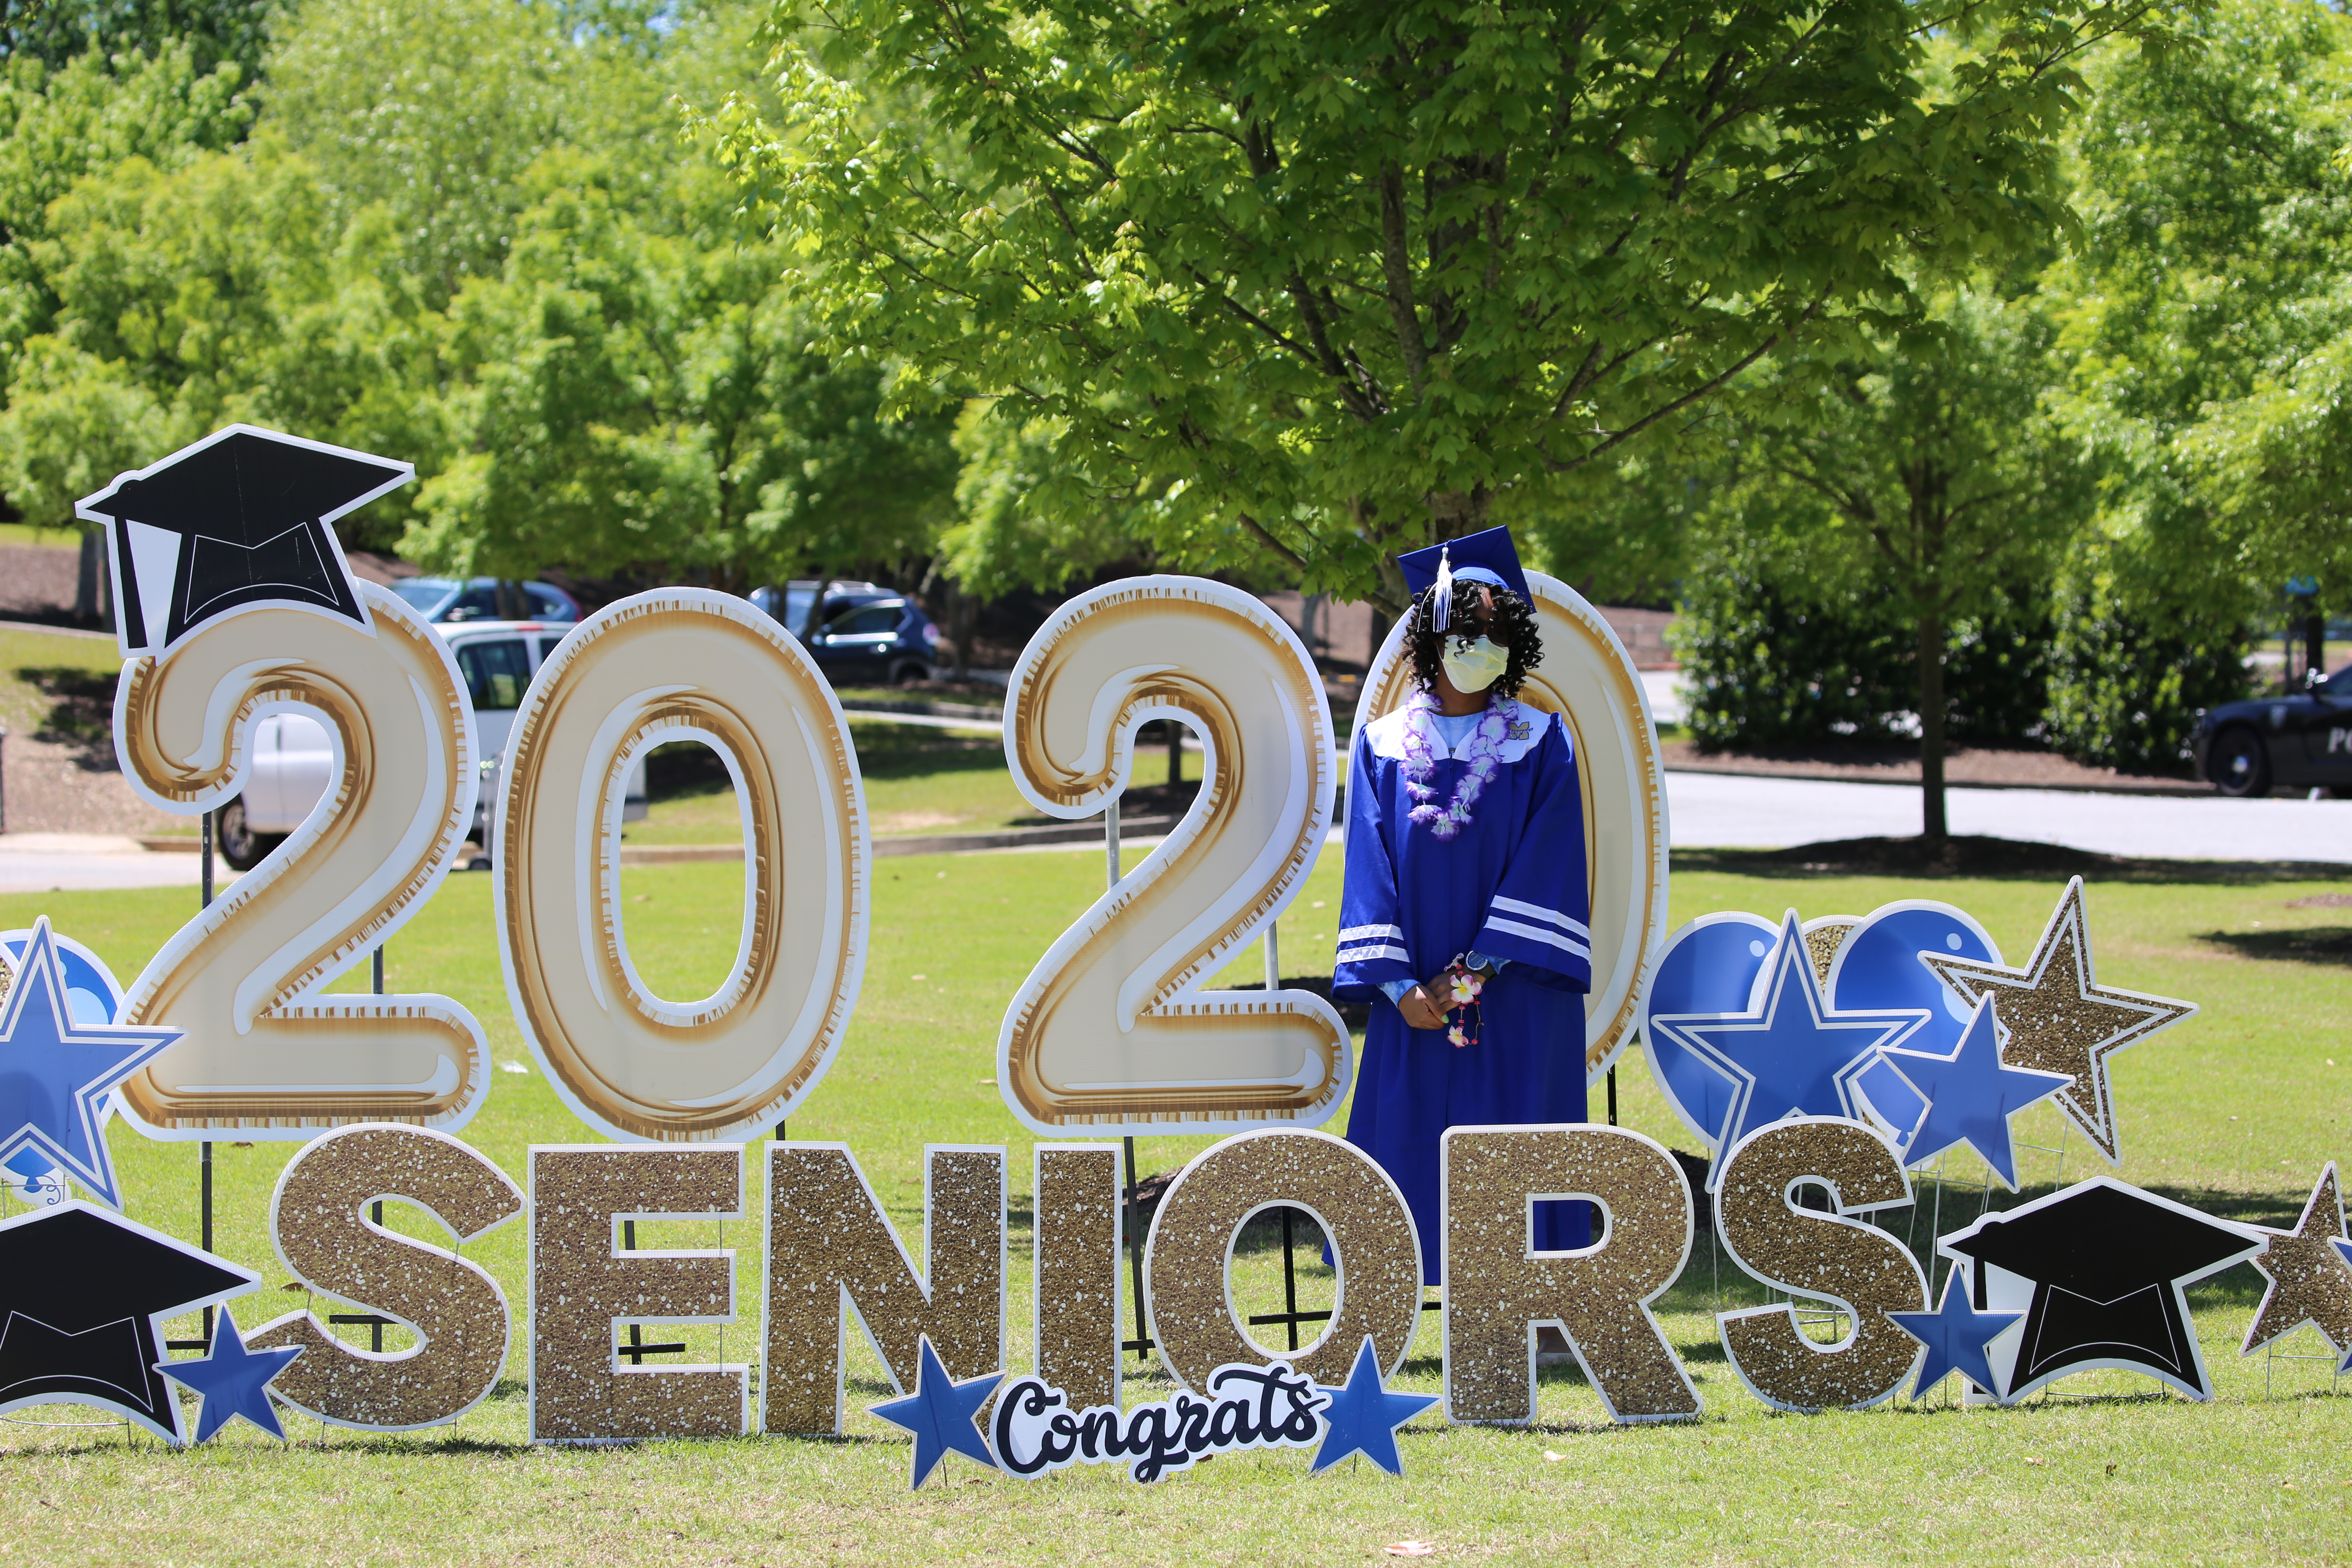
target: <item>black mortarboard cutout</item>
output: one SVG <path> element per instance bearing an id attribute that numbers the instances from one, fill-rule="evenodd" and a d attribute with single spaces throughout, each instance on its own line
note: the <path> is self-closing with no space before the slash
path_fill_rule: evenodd
<path id="1" fill-rule="evenodd" d="M 159 1320 L 226 1299 L 257 1285 L 258 1275 L 86 1202 L 77 1200 L 0 1222 L 0 1412 L 44 1403 L 89 1404 L 114 1410 L 173 1443 L 184 1442 L 180 1407 L 172 1385 L 153 1368 L 163 1358 Z"/>
<path id="2" fill-rule="evenodd" d="M 2003 1403 L 2014 1403 L 2068 1373 L 2105 1366 L 2141 1371 L 2201 1401 L 2211 1394 L 2181 1287 L 2261 1252 L 2264 1237 L 2251 1227 L 2225 1222 L 2108 1177 L 2097 1177 L 2003 1214 L 1993 1214 L 1939 1243 L 1939 1251 L 1967 1263 L 1974 1308 L 2025 1311 L 2021 1331 L 1991 1355 Z"/>
<path id="3" fill-rule="evenodd" d="M 244 425 L 235 424 L 78 502 L 77 515 L 106 523 L 119 637 L 125 656 L 169 654 L 189 633 L 226 614 L 260 605 L 289 605 L 325 613 L 372 627 L 331 522 L 413 478 L 412 465 Z"/>

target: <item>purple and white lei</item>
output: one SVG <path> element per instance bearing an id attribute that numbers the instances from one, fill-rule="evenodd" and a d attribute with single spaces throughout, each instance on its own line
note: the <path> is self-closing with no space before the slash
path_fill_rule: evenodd
<path id="1" fill-rule="evenodd" d="M 1449 841 L 1473 820 L 1473 806 L 1499 770 L 1501 745 L 1506 737 L 1509 720 L 1505 705 L 1491 701 L 1470 737 L 1465 757 L 1468 764 L 1450 804 L 1442 807 L 1435 804 L 1436 732 L 1433 719 L 1438 705 L 1431 692 L 1416 692 L 1406 703 L 1403 728 L 1403 773 L 1410 796 L 1417 803 L 1409 813 L 1409 819 L 1428 828 L 1439 841 Z"/>

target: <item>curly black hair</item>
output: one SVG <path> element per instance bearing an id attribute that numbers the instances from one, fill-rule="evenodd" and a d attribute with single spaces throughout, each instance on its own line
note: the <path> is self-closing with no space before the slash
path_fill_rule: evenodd
<path id="1" fill-rule="evenodd" d="M 1444 633 L 1433 629 L 1434 586 L 1417 596 L 1409 613 L 1405 648 L 1412 663 L 1415 683 L 1423 690 L 1434 690 L 1444 645 L 1450 637 L 1486 635 L 1507 651 L 1509 663 L 1489 690 L 1504 698 L 1516 697 L 1530 668 L 1540 662 L 1543 649 L 1531 606 L 1514 592 L 1473 583 L 1456 583 L 1453 591 L 1451 624 Z"/>

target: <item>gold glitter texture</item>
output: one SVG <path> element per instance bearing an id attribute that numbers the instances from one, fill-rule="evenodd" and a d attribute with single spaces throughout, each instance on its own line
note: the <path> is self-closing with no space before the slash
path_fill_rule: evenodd
<path id="1" fill-rule="evenodd" d="M 2097 985 L 2087 925 L 2082 879 L 2072 878 L 2025 967 L 2016 969 L 1927 951 L 1921 961 L 1972 1005 L 1981 996 L 1993 996 L 1998 1021 L 2010 1031 L 2000 1055 L 2008 1066 L 2071 1075 L 2075 1081 L 2052 1098 L 2061 1110 L 2112 1164 L 2120 1164 L 2120 1147 L 2109 1076 L 2110 1057 L 2197 1011 L 2192 1003 Z"/>
<path id="2" fill-rule="evenodd" d="M 1121 1189 L 1116 1144 L 1037 1144 L 1034 1146 L 1034 1301 L 1035 1366 L 1039 1376 L 1068 1394 L 1070 1409 L 1120 1405 Z"/>
<path id="3" fill-rule="evenodd" d="M 2352 1359 L 2352 1270 L 2332 1243 L 2346 1236 L 2337 1168 L 2332 1161 L 2324 1167 L 2294 1229 L 2284 1232 L 2255 1226 L 2268 1238 L 2265 1251 L 2252 1260 L 2269 1283 L 2264 1297 L 2241 1352 L 2246 1355 L 2309 1321 L 2341 1359 Z"/>
<path id="4" fill-rule="evenodd" d="M 1315 1125 L 1336 1111 L 1349 1085 L 1350 1035 L 1336 1009 L 1314 993 L 1194 990 L 1294 899 L 1320 853 L 1330 825 L 1338 771 L 1329 710 L 1313 658 L 1283 621 L 1252 595 L 1202 578 L 1155 575 L 1112 583 L 1067 602 L 1031 639 L 1013 672 L 1005 711 L 1005 753 L 1016 787 L 1044 813 L 1070 820 L 1096 816 L 1117 798 L 1129 771 L 1135 727 L 1153 716 L 1178 715 L 1203 736 L 1209 769 L 1194 805 L 1166 840 L 1062 935 L 1009 1002 L 1000 1034 L 998 1082 L 1009 1109 L 1031 1130 L 1053 1137 L 1118 1131 L 1215 1132 L 1270 1122 Z"/>
<path id="5" fill-rule="evenodd" d="M 624 1251 L 618 1247 L 620 1220 L 740 1219 L 743 1187 L 742 1147 L 736 1144 L 687 1148 L 537 1145 L 530 1151 L 531 1222 L 530 1436 L 533 1441 L 612 1441 L 740 1435 L 748 1426 L 748 1365 L 625 1366 L 615 1352 L 616 1329 L 625 1324 L 673 1325 L 733 1322 L 734 1249 Z"/>
<path id="6" fill-rule="evenodd" d="M 1856 918 L 1846 916 L 1818 917 L 1802 924 L 1801 932 L 1807 954 L 1814 973 L 1816 985 L 1828 986 L 1832 965 L 1838 952 L 1849 935 L 1861 923 Z"/>
<path id="7" fill-rule="evenodd" d="M 1686 1177 L 1663 1145 L 1629 1129 L 1589 1125 L 1454 1129 L 1443 1137 L 1445 1280 L 1444 1360 L 1448 1416 L 1454 1421 L 1531 1421 L 1536 1408 L 1534 1324 L 1559 1323 L 1613 1420 L 1628 1423 L 1698 1415 L 1702 1403 L 1648 1307 L 1683 1270 L 1693 1239 L 1692 1198 Z M 1529 1256 L 1531 1198 L 1562 1195 L 1593 1198 L 1606 1210 L 1606 1230 L 1598 1247 L 1580 1255 Z"/>
<path id="8" fill-rule="evenodd" d="M 1285 1357 L 1298 1371 L 1325 1383 L 1344 1384 L 1364 1336 L 1371 1334 L 1381 1368 L 1391 1373 L 1402 1363 L 1418 1323 L 1423 1290 L 1419 1244 L 1410 1212 L 1391 1179 L 1368 1156 L 1338 1138 L 1313 1131 L 1269 1130 L 1234 1136 L 1202 1152 L 1182 1170 L 1160 1204 L 1146 1252 L 1147 1313 L 1162 1359 L 1176 1378 L 1198 1394 L 1215 1367 L 1231 1363 L 1263 1363 L 1270 1356 L 1249 1341 L 1230 1298 L 1232 1246 L 1250 1216 L 1272 1206 L 1296 1206 L 1315 1215 L 1331 1246 L 1339 1279 L 1334 1315 L 1314 1343 Z"/>
<path id="9" fill-rule="evenodd" d="M 926 1149 L 925 1259 L 919 1273 L 849 1150 L 843 1144 L 793 1142 L 771 1144 L 762 1429 L 775 1434 L 840 1431 L 848 1314 L 854 1310 L 895 1385 L 903 1394 L 917 1386 L 920 1337 L 928 1335 L 950 1376 L 964 1380 L 1004 1368 L 1006 1151 L 1001 1147 L 932 1145 Z"/>
<path id="10" fill-rule="evenodd" d="M 505 1360 L 511 1329 L 508 1303 L 498 1283 L 478 1266 L 447 1250 L 388 1232 L 365 1218 L 366 1207 L 379 1199 L 411 1202 L 425 1208 L 463 1241 L 474 1241 L 523 1212 L 524 1195 L 509 1177 L 486 1157 L 445 1133 L 399 1125 L 364 1124 L 328 1132 L 300 1150 L 281 1172 L 269 1208 L 272 1240 L 288 1270 L 312 1290 L 407 1325 L 424 1342 L 404 1351 L 379 1354 L 348 1346 L 308 1310 L 259 1325 L 246 1340 L 253 1347 L 295 1345 L 304 1352 L 277 1375 L 271 1390 L 291 1406 L 330 1424 L 364 1430 L 408 1430 L 452 1422 L 491 1393 Z"/>
<path id="11" fill-rule="evenodd" d="M 1874 1405 L 1892 1395 L 1923 1352 L 1921 1344 L 1888 1321 L 1886 1312 L 1927 1310 L 1927 1282 L 1912 1255 L 1890 1236 L 1855 1221 L 1793 1206 L 1792 1189 L 1801 1183 L 1827 1184 L 1840 1216 L 1909 1204 L 1913 1194 L 1898 1155 L 1884 1139 L 1862 1123 L 1833 1118 L 1801 1118 L 1761 1128 L 1737 1145 L 1726 1159 L 1716 1199 L 1717 1222 L 1735 1262 L 1769 1287 L 1836 1302 L 1852 1316 L 1853 1331 L 1836 1345 L 1819 1344 L 1801 1332 L 1792 1306 L 1786 1304 L 1718 1314 L 1719 1333 L 1734 1369 L 1756 1397 L 1783 1409 L 1806 1410 Z"/>

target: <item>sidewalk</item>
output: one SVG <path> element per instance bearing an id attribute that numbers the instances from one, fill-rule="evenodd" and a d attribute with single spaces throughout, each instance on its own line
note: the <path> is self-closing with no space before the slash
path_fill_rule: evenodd
<path id="1" fill-rule="evenodd" d="M 0 893 L 201 885 L 202 855 L 181 850 L 150 851 L 128 836 L 64 833 L 0 833 Z M 222 859 L 215 858 L 215 889 L 225 886 L 238 875 Z"/>

